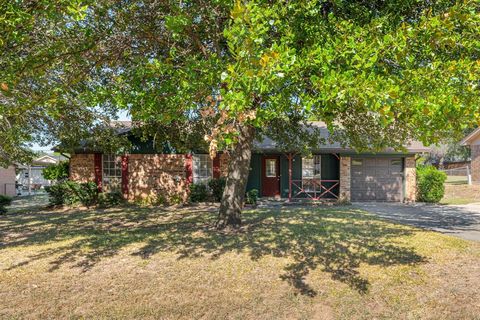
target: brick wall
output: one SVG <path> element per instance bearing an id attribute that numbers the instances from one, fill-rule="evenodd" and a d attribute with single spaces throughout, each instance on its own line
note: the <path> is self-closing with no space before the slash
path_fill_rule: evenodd
<path id="1" fill-rule="evenodd" d="M 471 150 L 471 173 L 472 183 L 475 184 L 480 184 L 480 145 L 472 145 L 470 146 Z"/>
<path id="2" fill-rule="evenodd" d="M 14 166 L 11 166 L 7 168 L 0 167 L 0 194 L 10 196 L 15 196 L 16 194 L 15 183 L 16 179 L 15 168 Z"/>
<path id="3" fill-rule="evenodd" d="M 185 202 L 188 197 L 188 184 L 186 178 L 186 160 L 185 155 L 174 154 L 170 155 L 160 154 L 130 154 L 128 161 L 128 199 L 132 200 L 147 199 L 154 202 L 160 199 L 169 202 L 179 198 Z"/>
<path id="4" fill-rule="evenodd" d="M 351 199 L 351 158 L 349 157 L 340 156 L 340 181 L 339 200 L 342 201 L 350 201 Z"/>
<path id="5" fill-rule="evenodd" d="M 416 173 L 416 165 L 415 156 L 410 156 L 405 158 L 405 201 L 408 202 L 412 202 L 416 201 L 417 188 Z"/>
<path id="6" fill-rule="evenodd" d="M 70 179 L 81 183 L 90 182 L 95 182 L 95 171 L 94 158 L 94 154 L 73 154 L 70 159 Z"/>

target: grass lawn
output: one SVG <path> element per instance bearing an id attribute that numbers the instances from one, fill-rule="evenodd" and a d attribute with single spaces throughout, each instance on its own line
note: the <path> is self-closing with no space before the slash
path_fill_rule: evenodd
<path id="1" fill-rule="evenodd" d="M 459 205 L 480 202 L 480 185 L 468 185 L 466 181 L 464 182 L 460 182 L 456 180 L 448 180 L 445 184 L 445 193 L 444 197 L 441 201 L 442 204 Z"/>
<path id="2" fill-rule="evenodd" d="M 292 208 L 247 211 L 244 215 L 245 224 L 238 232 L 219 232 L 210 227 L 215 217 L 214 209 L 200 207 L 171 209 L 126 207 L 106 210 L 44 210 L 22 208 L 0 218 L 0 318 L 75 318 L 113 319 L 117 318 L 176 319 L 316 319 L 478 319 L 480 314 L 480 244 L 383 221 L 365 212 L 346 207 Z"/>

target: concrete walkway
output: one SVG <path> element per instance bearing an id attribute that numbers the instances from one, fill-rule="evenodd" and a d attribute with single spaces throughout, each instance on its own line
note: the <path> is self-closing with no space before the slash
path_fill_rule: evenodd
<path id="1" fill-rule="evenodd" d="M 354 203 L 353 206 L 375 214 L 383 218 L 398 222 L 436 231 L 469 240 L 480 241 L 480 203 L 464 205 L 437 205 L 420 203 L 414 204 L 388 203 L 375 202 Z"/>

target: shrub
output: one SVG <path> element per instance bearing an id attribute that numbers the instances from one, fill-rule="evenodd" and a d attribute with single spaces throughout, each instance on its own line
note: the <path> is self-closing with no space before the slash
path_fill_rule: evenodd
<path id="1" fill-rule="evenodd" d="M 213 179 L 208 182 L 208 185 L 210 189 L 214 201 L 219 202 L 221 201 L 225 187 L 226 181 L 227 180 L 223 177 L 217 179 Z"/>
<path id="2" fill-rule="evenodd" d="M 55 185 L 44 188 L 49 195 L 49 201 L 51 205 L 73 205 L 80 204 L 84 205 L 88 207 L 94 205 L 98 202 L 98 189 L 96 184 L 92 182 L 84 183 L 79 184 L 79 183 L 72 181 L 68 181 Z"/>
<path id="3" fill-rule="evenodd" d="M 183 197 L 179 194 L 174 194 L 170 196 L 168 200 L 168 204 L 172 205 L 176 205 L 180 204 L 184 202 Z M 203 199 L 202 201 L 204 201 Z"/>
<path id="4" fill-rule="evenodd" d="M 66 204 L 65 203 L 65 198 L 66 194 L 65 185 L 63 184 L 56 184 L 58 185 L 45 186 L 45 191 L 48 193 L 49 197 L 49 201 L 50 205 L 54 206 L 58 206 Z"/>
<path id="5" fill-rule="evenodd" d="M 208 196 L 208 190 L 206 185 L 204 184 L 191 184 L 190 187 L 190 201 L 193 202 L 203 202 L 207 200 Z"/>
<path id="6" fill-rule="evenodd" d="M 124 200 L 123 196 L 121 192 L 115 191 L 113 192 L 108 192 L 100 193 L 98 196 L 98 205 L 105 208 L 117 206 L 124 202 Z"/>
<path id="7" fill-rule="evenodd" d="M 55 181 L 63 181 L 67 179 L 69 175 L 69 165 L 68 161 L 64 161 L 57 164 L 47 166 L 47 167 L 42 170 L 42 174 L 45 179 Z"/>
<path id="8" fill-rule="evenodd" d="M 1 206 L 0 207 L 0 215 L 2 215 L 6 214 L 7 210 L 5 207 Z"/>
<path id="9" fill-rule="evenodd" d="M 11 204 L 13 199 L 11 197 L 4 195 L 0 195 L 0 207 L 2 207 L 7 206 Z"/>
<path id="10" fill-rule="evenodd" d="M 259 192 L 257 189 L 252 189 L 246 192 L 246 198 L 245 202 L 248 204 L 255 205 L 257 205 L 257 203 Z"/>
<path id="11" fill-rule="evenodd" d="M 419 201 L 433 203 L 437 203 L 443 198 L 445 189 L 444 184 L 447 177 L 445 173 L 438 170 L 432 166 L 418 166 L 417 169 L 417 197 Z"/>

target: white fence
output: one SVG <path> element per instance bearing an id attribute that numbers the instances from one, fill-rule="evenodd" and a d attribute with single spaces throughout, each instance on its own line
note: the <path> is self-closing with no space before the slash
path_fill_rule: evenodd
<path id="1" fill-rule="evenodd" d="M 454 183 L 459 183 L 457 184 L 466 183 L 471 184 L 471 170 L 469 166 L 464 167 L 448 169 L 438 169 L 441 171 L 445 172 L 447 176 L 447 182 Z"/>

